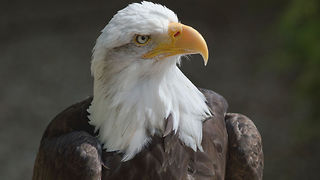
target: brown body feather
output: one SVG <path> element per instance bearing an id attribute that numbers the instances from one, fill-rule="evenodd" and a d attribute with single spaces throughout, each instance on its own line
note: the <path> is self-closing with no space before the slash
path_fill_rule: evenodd
<path id="1" fill-rule="evenodd" d="M 260 134 L 250 119 L 244 116 L 236 114 L 228 114 L 225 122 L 225 117 L 227 109 L 227 103 L 223 97 L 210 90 L 201 90 L 206 97 L 213 114 L 213 117 L 203 122 L 203 137 L 202 144 L 204 152 L 199 151 L 195 152 L 188 147 L 184 146 L 175 134 L 166 128 L 166 137 L 160 137 L 154 136 L 150 145 L 145 148 L 131 160 L 125 162 L 121 162 L 121 154 L 114 152 L 109 152 L 103 151 L 94 131 L 94 128 L 88 124 L 87 110 L 93 98 L 89 98 L 66 109 L 53 119 L 47 128 L 42 138 L 38 154 L 34 165 L 33 180 L 54 180 L 71 179 L 83 180 L 112 179 L 119 180 L 123 179 L 127 180 L 134 179 L 170 180 L 195 179 L 203 180 L 208 179 L 212 180 L 237 179 L 255 180 L 262 179 L 263 161 L 263 154 Z M 169 119 L 167 124 L 170 124 Z"/>

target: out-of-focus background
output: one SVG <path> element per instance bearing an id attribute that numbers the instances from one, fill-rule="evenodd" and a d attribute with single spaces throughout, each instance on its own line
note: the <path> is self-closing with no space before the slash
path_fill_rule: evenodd
<path id="1" fill-rule="evenodd" d="M 209 46 L 210 58 L 207 67 L 203 66 L 199 55 L 183 62 L 182 70 L 197 86 L 211 89 L 221 94 L 229 101 L 229 112 L 238 112 L 248 115 L 255 123 L 263 137 L 265 160 L 264 180 L 309 180 L 318 179 L 320 155 L 320 27 L 320 2 L 316 0 L 228 0 L 224 1 L 218 0 L 198 1 L 184 0 L 166 1 L 159 2 L 176 12 L 181 22 L 193 26 L 202 33 Z M 58 113 L 68 106 L 92 94 L 92 79 L 90 69 L 91 50 L 100 31 L 117 11 L 133 1 L 81 0 L 76 1 L 42 0 L 27 1 L 19 0 L 2 0 L 0 4 L 0 160 L 0 179 L 5 180 L 31 179 L 33 164 L 42 134 L 50 120 Z"/>

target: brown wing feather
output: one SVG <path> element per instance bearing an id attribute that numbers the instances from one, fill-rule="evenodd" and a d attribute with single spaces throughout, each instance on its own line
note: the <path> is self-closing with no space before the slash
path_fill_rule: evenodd
<path id="1" fill-rule="evenodd" d="M 228 113 L 226 117 L 226 126 L 228 131 L 229 139 L 229 146 L 228 161 L 226 179 L 229 180 L 261 180 L 263 175 L 264 159 L 262 148 L 262 142 L 260 134 L 253 122 L 247 117 L 243 115 L 234 113 Z"/>

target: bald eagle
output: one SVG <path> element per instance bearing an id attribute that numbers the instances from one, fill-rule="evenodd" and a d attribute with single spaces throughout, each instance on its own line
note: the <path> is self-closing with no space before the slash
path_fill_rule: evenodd
<path id="1" fill-rule="evenodd" d="M 208 58 L 208 51 L 206 42 L 199 32 L 189 26 L 180 23 L 175 13 L 162 5 L 146 2 L 131 4 L 117 13 L 106 26 L 97 40 L 94 48 L 91 69 L 94 80 L 94 87 L 93 96 L 69 107 L 54 118 L 48 126 L 42 138 L 34 167 L 33 180 L 48 179 L 83 179 L 87 180 L 108 179 L 225 179 L 262 179 L 263 157 L 261 138 L 260 134 L 251 120 L 240 114 L 227 113 L 227 102 L 223 97 L 212 91 L 198 88 L 182 73 L 178 66 L 182 56 L 190 54 L 201 54 L 206 65 Z"/>

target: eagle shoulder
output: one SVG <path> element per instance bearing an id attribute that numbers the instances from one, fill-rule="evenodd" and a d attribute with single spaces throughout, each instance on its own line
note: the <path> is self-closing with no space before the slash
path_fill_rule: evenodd
<path id="1" fill-rule="evenodd" d="M 194 163 L 197 164 L 207 162 L 204 167 L 210 167 L 211 174 L 213 174 L 212 179 L 220 180 L 224 179 L 226 170 L 225 172 L 228 146 L 228 135 L 226 130 L 225 121 L 225 115 L 227 111 L 228 104 L 224 97 L 215 92 L 211 90 L 205 89 L 200 89 L 206 98 L 207 103 L 210 108 L 212 113 L 212 117 L 204 121 L 203 126 L 203 135 L 202 144 L 204 151 L 205 156 L 206 154 L 207 160 L 205 161 L 199 161 Z M 201 176 L 195 176 L 195 179 L 205 179 L 205 177 Z M 195 155 L 202 155 L 202 152 L 196 152 Z M 198 167 L 197 169 L 202 169 Z"/>
<path id="2" fill-rule="evenodd" d="M 93 135 L 93 128 L 88 123 L 87 114 L 86 110 L 90 104 L 92 99 L 90 98 L 71 106 L 56 116 L 49 124 L 44 134 L 40 143 L 40 147 L 35 162 L 33 174 L 33 180 L 48 179 L 48 180 L 59 179 L 71 179 L 87 180 L 100 179 L 101 175 L 101 148 L 100 144 Z"/>
<path id="3" fill-rule="evenodd" d="M 242 180 L 244 179 L 249 180 L 261 180 L 263 175 L 264 157 L 262 147 L 262 141 L 261 136 L 258 130 L 252 121 L 247 117 L 241 114 L 233 113 L 228 113 L 226 116 L 226 127 L 228 132 L 229 138 L 228 154 L 227 167 L 226 180 Z"/>

